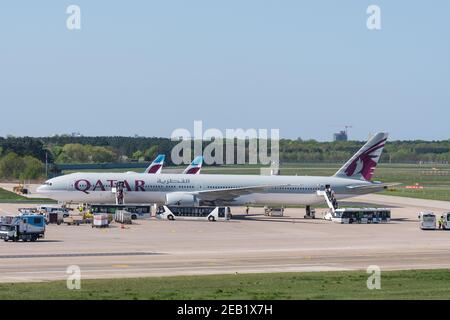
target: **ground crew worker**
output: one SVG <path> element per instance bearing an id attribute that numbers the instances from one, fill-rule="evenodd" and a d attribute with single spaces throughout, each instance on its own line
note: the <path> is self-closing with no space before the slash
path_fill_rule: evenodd
<path id="1" fill-rule="evenodd" d="M 444 225 L 444 219 L 442 215 L 438 221 L 439 229 L 443 229 Z"/>
<path id="2" fill-rule="evenodd" d="M 249 212 L 249 207 L 247 204 L 246 209 L 246 213 L 248 216 Z"/>

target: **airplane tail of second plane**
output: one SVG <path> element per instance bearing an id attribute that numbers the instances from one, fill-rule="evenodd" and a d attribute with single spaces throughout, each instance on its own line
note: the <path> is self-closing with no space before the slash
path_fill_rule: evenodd
<path id="1" fill-rule="evenodd" d="M 165 155 L 163 154 L 159 154 L 156 158 L 149 166 L 145 171 L 144 173 L 151 174 L 159 174 L 161 171 L 164 163 L 165 157 Z"/>
<path id="2" fill-rule="evenodd" d="M 197 156 L 192 162 L 183 172 L 183 174 L 199 174 L 202 167 L 203 161 L 203 156 Z"/>
<path id="3" fill-rule="evenodd" d="M 343 167 L 338 170 L 334 176 L 338 177 L 355 179 L 367 181 L 371 181 L 375 168 L 377 165 L 380 158 L 388 137 L 388 133 L 381 132 L 370 138 L 367 142 Z"/>

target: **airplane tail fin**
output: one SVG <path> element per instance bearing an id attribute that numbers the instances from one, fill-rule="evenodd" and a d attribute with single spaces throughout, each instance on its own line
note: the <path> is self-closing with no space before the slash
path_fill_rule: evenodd
<path id="1" fill-rule="evenodd" d="M 202 167 L 203 161 L 203 156 L 197 156 L 192 162 L 183 172 L 183 174 L 199 174 Z"/>
<path id="2" fill-rule="evenodd" d="M 388 133 L 378 133 L 370 138 L 364 146 L 351 158 L 347 162 L 343 167 L 338 170 L 334 176 L 338 177 L 355 179 L 369 181 L 371 180 L 374 172 L 374 170 L 377 165 L 388 137 Z"/>
<path id="3" fill-rule="evenodd" d="M 159 154 L 155 159 L 144 172 L 144 173 L 151 174 L 159 174 L 161 171 L 164 163 L 165 157 L 165 155 L 163 154 Z"/>

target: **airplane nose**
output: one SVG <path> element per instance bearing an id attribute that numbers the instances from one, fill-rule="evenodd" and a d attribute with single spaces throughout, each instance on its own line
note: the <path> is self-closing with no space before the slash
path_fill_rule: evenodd
<path id="1" fill-rule="evenodd" d="M 37 193 L 45 193 L 49 190 L 48 189 L 46 185 L 43 185 L 39 186 L 36 190 Z"/>

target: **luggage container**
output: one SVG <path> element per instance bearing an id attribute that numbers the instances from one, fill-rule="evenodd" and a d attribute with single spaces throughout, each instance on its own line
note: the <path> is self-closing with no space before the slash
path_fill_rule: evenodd
<path id="1" fill-rule="evenodd" d="M 63 219 L 63 222 L 67 224 L 68 225 L 76 225 L 78 226 L 84 222 L 83 216 L 79 215 L 70 215 L 70 216 Z"/>
<path id="2" fill-rule="evenodd" d="M 282 217 L 284 214 L 284 208 L 282 207 L 274 208 L 265 206 L 264 209 L 265 216 L 267 216 Z"/>
<path id="3" fill-rule="evenodd" d="M 123 224 L 132 224 L 132 213 L 129 212 L 125 210 L 117 210 L 114 217 L 115 222 L 117 222 Z"/>
<path id="4" fill-rule="evenodd" d="M 108 214 L 96 214 L 98 215 L 94 215 L 92 227 L 102 228 L 109 227 L 109 218 Z"/>
<path id="5" fill-rule="evenodd" d="M 55 224 L 59 225 L 64 222 L 64 213 L 60 211 L 55 211 L 53 212 L 49 212 L 45 214 L 46 218 L 46 223 L 49 224 Z"/>

